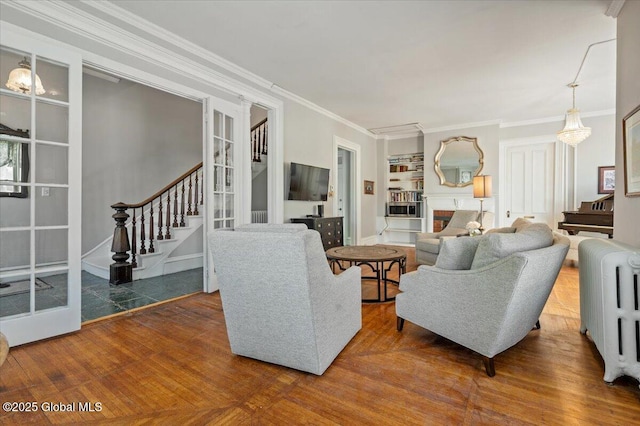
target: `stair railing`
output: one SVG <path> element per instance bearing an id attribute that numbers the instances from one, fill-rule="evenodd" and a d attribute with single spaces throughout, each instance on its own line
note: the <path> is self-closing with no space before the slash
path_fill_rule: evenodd
<path id="1" fill-rule="evenodd" d="M 148 198 L 138 203 L 117 203 L 112 206 L 121 216 L 126 210 L 131 209 L 131 222 L 131 242 L 130 246 L 128 234 L 125 239 L 122 234 L 124 226 L 122 220 L 116 220 L 116 231 L 119 237 L 113 240 L 112 251 L 119 254 L 119 269 L 123 268 L 123 257 L 125 253 L 131 252 L 130 268 L 138 268 L 138 254 L 142 255 L 155 252 L 154 240 L 164 240 L 172 238 L 171 228 L 186 227 L 185 216 L 199 215 L 199 206 L 203 205 L 204 199 L 202 180 L 202 169 L 203 163 L 201 162 Z M 117 277 L 110 277 L 110 283 L 117 284 L 131 281 L 122 281 L 122 273 Z"/>
<path id="2" fill-rule="evenodd" d="M 261 155 L 268 155 L 268 131 L 267 118 L 261 121 L 252 127 L 250 137 L 252 146 L 251 149 L 253 162 L 261 162 Z"/>

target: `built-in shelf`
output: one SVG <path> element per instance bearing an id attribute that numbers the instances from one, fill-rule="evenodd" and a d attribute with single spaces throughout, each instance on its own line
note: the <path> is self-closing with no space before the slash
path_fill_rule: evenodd
<path id="1" fill-rule="evenodd" d="M 387 163 L 386 214 L 385 218 L 384 241 L 390 244 L 413 245 L 415 241 L 415 234 L 422 232 L 424 228 L 423 195 L 424 171 L 424 153 L 408 153 L 388 156 Z M 401 216 L 394 216 L 396 214 Z"/>

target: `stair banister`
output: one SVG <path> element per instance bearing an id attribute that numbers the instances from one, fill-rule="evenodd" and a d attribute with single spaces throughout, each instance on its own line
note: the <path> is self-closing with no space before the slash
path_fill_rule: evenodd
<path id="1" fill-rule="evenodd" d="M 157 192 L 140 203 L 126 203 L 120 202 L 111 206 L 117 212 L 112 216 L 116 222 L 112 247 L 112 252 L 117 253 L 112 257 L 115 262 L 110 268 L 110 283 L 119 284 L 132 281 L 132 268 L 138 267 L 137 256 L 137 220 L 139 216 L 140 232 L 139 230 L 140 248 L 138 252 L 141 255 L 155 252 L 154 239 L 161 240 L 171 238 L 171 192 L 174 192 L 174 216 L 173 227 L 185 227 L 185 202 L 188 203 L 186 215 L 199 215 L 198 204 L 204 204 L 204 195 L 201 189 L 203 185 L 199 185 L 198 173 L 202 168 L 202 161 Z M 133 209 L 133 217 L 131 223 L 133 248 L 129 243 L 128 231 L 125 224 L 130 215 L 125 212 L 129 209 Z M 166 233 L 162 235 L 163 221 L 163 197 L 166 193 Z M 154 230 L 154 202 L 158 209 L 158 232 L 156 237 Z M 185 181 L 188 177 L 189 181 L 188 186 L 188 201 L 185 197 Z M 180 206 L 181 223 L 177 222 L 178 210 L 178 202 Z M 145 207 L 148 207 L 149 220 L 147 225 Z M 132 254 L 132 262 L 127 262 L 130 249 Z M 137 215 L 136 209 L 140 209 L 140 216 Z M 181 197 L 180 203 L 178 199 L 179 190 Z M 195 180 L 195 187 L 192 180 Z M 148 241 L 148 249 L 146 245 Z"/>

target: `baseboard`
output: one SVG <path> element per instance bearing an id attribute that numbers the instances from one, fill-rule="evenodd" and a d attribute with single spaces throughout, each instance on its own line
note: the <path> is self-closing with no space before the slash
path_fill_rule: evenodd
<path id="1" fill-rule="evenodd" d="M 361 238 L 360 245 L 375 245 L 379 243 L 377 235 L 372 235 L 372 236 Z"/>
<path id="2" fill-rule="evenodd" d="M 163 270 L 164 274 L 169 274 L 197 268 L 203 267 L 203 254 L 201 253 L 194 254 L 174 257 L 168 258 L 165 261 L 164 268 Z"/>

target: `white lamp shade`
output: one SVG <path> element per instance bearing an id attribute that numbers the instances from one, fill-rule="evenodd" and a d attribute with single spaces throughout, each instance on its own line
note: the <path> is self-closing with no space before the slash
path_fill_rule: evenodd
<path id="1" fill-rule="evenodd" d="M 556 133 L 559 140 L 574 147 L 591 135 L 591 128 L 583 126 L 579 114 L 579 110 L 572 108 L 567 111 L 565 125 L 564 129 Z"/>
<path id="2" fill-rule="evenodd" d="M 488 175 L 480 175 L 473 178 L 473 194 L 474 198 L 488 198 L 492 196 L 492 177 Z"/>
<path id="3" fill-rule="evenodd" d="M 21 67 L 15 69 L 10 72 L 6 87 L 14 91 L 27 94 L 31 93 L 32 82 L 31 75 L 31 69 Z M 41 95 L 45 93 L 45 90 L 37 73 L 35 77 L 36 87 L 36 94 Z"/>

